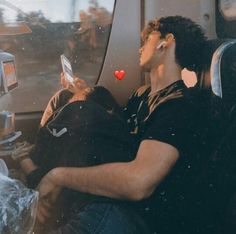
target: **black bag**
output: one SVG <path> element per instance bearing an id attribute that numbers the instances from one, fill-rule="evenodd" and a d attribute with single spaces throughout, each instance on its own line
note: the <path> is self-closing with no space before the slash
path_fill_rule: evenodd
<path id="1" fill-rule="evenodd" d="M 42 176 L 53 168 L 60 166 L 79 167 L 85 167 L 109 162 L 130 161 L 134 156 L 132 140 L 125 122 L 117 115 L 108 113 L 105 108 L 92 101 L 76 101 L 66 105 L 55 113 L 48 123 L 40 129 L 37 138 L 34 151 L 32 153 L 31 158 L 33 161 L 39 168 L 28 176 L 29 186 L 35 186 L 40 180 Z"/>

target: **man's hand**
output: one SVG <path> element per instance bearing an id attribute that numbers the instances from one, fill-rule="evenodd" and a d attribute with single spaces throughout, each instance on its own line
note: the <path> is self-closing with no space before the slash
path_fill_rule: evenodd
<path id="1" fill-rule="evenodd" d="M 37 222 L 42 224 L 46 222 L 45 221 L 49 218 L 50 218 L 51 214 L 51 211 L 52 205 L 47 198 L 39 198 L 37 212 L 37 214 L 36 219 L 37 217 Z"/>
<path id="2" fill-rule="evenodd" d="M 61 186 L 58 186 L 53 179 L 53 175 L 50 171 L 49 173 L 45 175 L 37 187 L 37 189 L 39 192 L 39 200 L 37 214 L 37 218 L 38 222 L 43 223 L 50 217 L 51 210 L 57 199 L 59 195 L 61 190 Z"/>

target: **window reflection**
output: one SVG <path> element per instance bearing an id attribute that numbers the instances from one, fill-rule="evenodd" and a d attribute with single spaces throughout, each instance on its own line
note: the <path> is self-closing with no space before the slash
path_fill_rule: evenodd
<path id="1" fill-rule="evenodd" d="M 8 0 L 0 0 L 0 49 L 14 55 L 16 59 L 17 71 L 19 86 L 16 90 L 0 99 L 0 105 L 5 109 L 17 112 L 33 111 L 42 110 L 45 106 L 49 98 L 54 92 L 60 88 L 59 77 L 61 70 L 60 55 L 64 53 L 71 61 L 74 73 L 84 79 L 90 84 L 94 84 L 97 80 L 103 61 L 111 27 L 114 1 L 96 0 Z M 25 26 L 24 30 L 19 28 L 17 24 Z"/>
<path id="2" fill-rule="evenodd" d="M 230 21 L 231 20 L 235 20 L 236 18 L 236 0 L 220 0 L 219 3 L 219 8 L 221 13 L 225 19 Z"/>

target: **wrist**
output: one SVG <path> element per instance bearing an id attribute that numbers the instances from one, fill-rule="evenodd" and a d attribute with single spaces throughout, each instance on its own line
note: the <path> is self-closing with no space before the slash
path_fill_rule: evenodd
<path id="1" fill-rule="evenodd" d="M 56 185 L 62 187 L 63 187 L 63 179 L 64 175 L 63 168 L 57 167 L 59 168 L 55 168 L 51 170 L 48 174 L 49 179 Z"/>

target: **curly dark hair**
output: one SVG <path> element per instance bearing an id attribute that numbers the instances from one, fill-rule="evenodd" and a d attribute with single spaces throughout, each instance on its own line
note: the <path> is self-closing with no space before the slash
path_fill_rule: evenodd
<path id="1" fill-rule="evenodd" d="M 159 31 L 161 34 L 161 38 L 163 38 L 169 33 L 173 33 L 176 43 L 176 48 L 175 52 L 176 62 L 183 68 L 187 68 L 188 70 L 198 72 L 202 67 L 202 56 L 206 43 L 207 38 L 205 36 L 201 26 L 197 24 L 190 19 L 185 17 L 179 16 L 169 16 L 167 17 L 163 17 L 158 20 L 157 19 L 149 21 L 148 25 L 143 29 L 142 36 L 145 41 L 150 33 L 154 31 Z"/>

